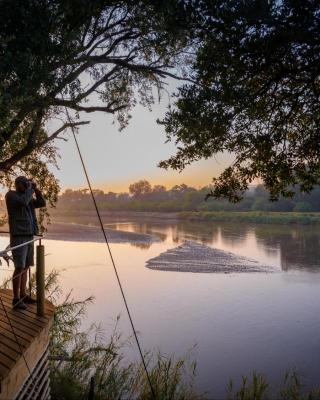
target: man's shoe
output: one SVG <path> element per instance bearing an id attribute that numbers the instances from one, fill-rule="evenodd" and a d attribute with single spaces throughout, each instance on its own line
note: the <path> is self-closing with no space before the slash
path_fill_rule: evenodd
<path id="1" fill-rule="evenodd" d="M 23 302 L 26 304 L 36 304 L 37 302 L 37 300 L 33 299 L 31 296 L 27 295 L 23 297 Z"/>
<path id="2" fill-rule="evenodd" d="M 14 311 L 15 310 L 26 310 L 27 308 L 26 304 L 21 300 L 23 299 L 13 299 L 12 303 Z"/>

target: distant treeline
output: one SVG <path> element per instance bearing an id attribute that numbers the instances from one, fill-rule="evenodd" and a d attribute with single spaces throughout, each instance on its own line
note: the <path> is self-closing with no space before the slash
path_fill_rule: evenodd
<path id="1" fill-rule="evenodd" d="M 131 185 L 128 192 L 120 193 L 110 192 L 106 193 L 101 190 L 95 190 L 95 196 L 101 210 L 116 211 L 142 211 L 169 212 L 192 211 L 255 211 L 292 212 L 315 212 L 320 211 L 320 187 L 317 187 L 309 194 L 297 192 L 293 198 L 281 198 L 277 201 L 270 201 L 268 192 L 261 186 L 257 186 L 248 191 L 244 198 L 241 202 L 234 204 L 224 200 L 218 200 L 210 199 L 205 202 L 205 198 L 210 189 L 209 187 L 198 189 L 183 184 L 174 186 L 170 189 L 160 185 L 156 185 L 152 187 L 148 181 L 142 180 Z M 92 209 L 92 201 L 88 190 L 75 190 L 67 189 L 64 193 L 60 195 L 58 203 L 58 210 L 65 212 L 83 211 Z"/>

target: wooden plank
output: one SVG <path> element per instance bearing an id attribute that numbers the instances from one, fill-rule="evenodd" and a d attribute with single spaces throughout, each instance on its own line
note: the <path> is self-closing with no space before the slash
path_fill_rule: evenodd
<path id="1" fill-rule="evenodd" d="M 11 330 L 2 329 L 0 325 L 0 332 L 1 336 L 6 338 L 10 340 L 11 342 L 16 343 L 17 341 L 18 340 L 19 345 L 23 348 L 27 347 L 29 344 L 29 342 L 24 340 L 24 339 L 17 337 L 17 340 L 16 339 L 14 335 Z"/>
<path id="2" fill-rule="evenodd" d="M 11 318 L 10 317 L 10 321 L 13 328 L 17 336 L 18 332 L 20 336 L 24 337 L 29 340 L 33 340 L 36 335 L 37 337 L 37 332 L 34 331 L 21 324 L 21 323 L 19 320 L 17 321 Z M 1 315 L 2 314 L 0 310 L 0 316 L 3 321 L 7 320 L 5 314 Z"/>
<path id="3" fill-rule="evenodd" d="M 15 361 L 21 356 L 21 352 L 19 350 L 17 351 L 13 350 L 12 348 L 8 346 L 0 339 L 0 353 L 2 353 L 6 355 L 6 356 L 10 358 L 14 361 Z"/>
<path id="4" fill-rule="evenodd" d="M 45 325 L 41 326 L 39 326 L 33 323 L 32 319 L 27 319 L 23 318 L 16 312 L 7 312 L 7 315 L 0 306 L 0 318 L 4 320 L 8 319 L 9 316 L 10 321 L 14 321 L 20 324 L 22 326 L 20 327 L 25 327 L 33 332 L 33 335 L 35 335 L 42 330 Z"/>
<path id="5" fill-rule="evenodd" d="M 23 339 L 24 343 L 28 346 L 33 338 L 32 336 L 25 335 L 24 332 L 13 328 L 15 334 L 18 338 Z M 14 335 L 11 327 L 7 322 L 0 320 L 0 332 L 5 331 L 3 332 L 8 332 Z"/>
<path id="6" fill-rule="evenodd" d="M 40 323 L 40 327 L 39 325 L 34 323 L 36 320 L 32 319 L 34 318 L 29 318 L 22 315 L 17 311 L 13 311 L 11 310 L 5 312 L 0 306 L 0 318 L 6 320 L 4 319 L 9 319 L 7 318 L 8 316 L 10 320 L 19 322 L 21 325 L 25 325 L 28 328 L 32 330 L 36 333 L 42 330 L 45 325 L 47 324 Z"/>
<path id="7" fill-rule="evenodd" d="M 25 357 L 30 368 L 34 373 L 37 368 L 36 366 L 41 357 L 46 354 L 49 338 L 49 331 L 53 321 L 54 311 L 54 306 L 47 301 L 45 303 L 46 317 L 38 317 L 36 310 L 36 305 L 28 305 L 28 309 L 24 311 L 16 310 L 12 310 L 12 292 L 9 290 L 0 290 L 0 294 L 3 304 L 3 308 L 0 303 L 0 381 L 2 382 L 0 395 L 0 399 L 7 399 L 15 398 L 21 388 L 28 377 L 28 372 L 24 360 Z M 44 372 L 47 367 L 43 370 L 40 361 L 39 380 L 36 386 L 40 396 L 48 396 L 47 386 L 48 377 Z M 20 354 L 22 349 L 24 357 Z M 35 375 L 37 378 L 37 371 Z"/>
<path id="8" fill-rule="evenodd" d="M 7 298 L 11 303 L 13 298 L 12 291 L 8 289 L 1 289 L 0 292 L 1 296 Z M 46 310 L 49 314 L 53 314 L 55 310 L 55 308 L 53 304 L 48 300 L 46 300 L 45 303 Z M 37 308 L 36 304 L 31 304 L 27 307 L 29 307 L 36 316 L 37 314 Z M 45 316 L 43 317 L 39 317 L 40 319 L 42 318 L 49 319 Z"/>
<path id="9" fill-rule="evenodd" d="M 13 338 L 11 339 L 7 337 L 1 332 L 0 333 L 0 342 L 1 346 L 5 346 L 9 348 L 13 351 L 17 353 L 20 353 L 20 348 L 18 344 L 17 344 L 15 339 Z M 23 347 L 22 348 L 23 350 Z"/>
<path id="10" fill-rule="evenodd" d="M 0 379 L 3 376 L 7 375 L 10 370 L 10 369 L 6 367 L 0 363 Z"/>
<path id="11" fill-rule="evenodd" d="M 13 311 L 11 302 L 10 302 L 2 297 L 3 302 L 5 309 L 8 313 L 11 312 L 15 315 L 17 315 L 18 314 L 21 319 L 31 322 L 29 321 L 33 322 L 32 323 L 40 328 L 42 328 L 47 322 L 46 320 L 44 321 L 38 319 L 33 313 L 27 312 L 27 313 L 19 311 Z M 1 306 L 0 309 L 1 311 Z"/>
<path id="12" fill-rule="evenodd" d="M 25 356 L 32 373 L 30 377 L 22 358 L 20 358 L 16 364 L 11 370 L 9 374 L 3 379 L 3 386 L 2 384 L 3 391 L 0 395 L 1 400 L 15 399 L 18 400 L 25 400 L 32 390 L 33 390 L 34 386 L 39 387 L 38 378 L 43 376 L 43 369 L 47 369 L 48 359 L 47 361 L 48 351 L 48 330 L 51 326 L 48 325 L 47 329 L 43 330 L 37 339 L 30 346 L 25 352 Z M 39 399 L 35 392 L 31 399 L 37 398 L 39 400 Z"/>
<path id="13" fill-rule="evenodd" d="M 35 318 L 39 321 L 46 323 L 48 322 L 54 313 L 54 308 L 52 311 L 52 308 L 48 307 L 47 310 L 47 315 L 43 317 L 38 316 L 36 312 L 36 306 L 34 305 L 29 305 L 27 310 L 21 311 L 20 309 L 18 313 Z M 3 300 L 5 304 L 12 308 L 12 296 L 7 293 L 0 290 L 0 295 Z"/>
<path id="14" fill-rule="evenodd" d="M 15 363 L 16 362 L 2 352 L 2 348 L 0 351 L 0 363 L 6 367 L 10 369 Z"/>

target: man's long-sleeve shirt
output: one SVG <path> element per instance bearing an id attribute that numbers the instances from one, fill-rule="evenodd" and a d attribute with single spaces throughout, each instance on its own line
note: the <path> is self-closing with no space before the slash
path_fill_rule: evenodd
<path id="1" fill-rule="evenodd" d="M 33 235 L 38 233 L 38 228 L 35 210 L 37 208 L 45 207 L 46 201 L 39 190 L 34 191 L 32 188 L 28 188 L 23 192 L 14 191 L 10 190 L 6 195 L 6 203 L 8 212 L 10 232 L 12 236 L 18 236 Z M 34 193 L 36 197 L 33 197 Z"/>

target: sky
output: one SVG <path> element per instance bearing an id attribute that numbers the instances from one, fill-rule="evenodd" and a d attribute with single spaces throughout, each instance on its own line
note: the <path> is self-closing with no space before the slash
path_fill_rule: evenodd
<path id="1" fill-rule="evenodd" d="M 132 111 L 132 118 L 127 128 L 119 132 L 117 122 L 113 123 L 113 116 L 99 112 L 83 115 L 83 119 L 91 121 L 89 125 L 80 126 L 78 137 L 79 143 L 93 186 L 108 191 L 128 191 L 129 184 L 145 178 L 152 184 L 160 184 L 170 187 L 176 184 L 184 183 L 198 188 L 211 183 L 213 176 L 217 176 L 231 161 L 230 157 L 222 154 L 211 160 L 199 161 L 188 167 L 181 173 L 171 170 L 167 171 L 157 167 L 158 162 L 167 158 L 175 153 L 176 149 L 174 143 L 166 143 L 164 127 L 157 124 L 156 120 L 164 116 L 168 102 L 168 97 L 154 105 L 151 112 L 139 105 Z M 75 145 L 70 133 L 65 136 L 70 139 L 66 142 L 60 140 L 56 141 L 61 157 L 59 161 L 59 171 L 52 170 L 59 179 L 62 190 L 68 188 L 80 188 L 86 186 L 85 179 Z"/>

